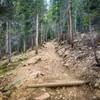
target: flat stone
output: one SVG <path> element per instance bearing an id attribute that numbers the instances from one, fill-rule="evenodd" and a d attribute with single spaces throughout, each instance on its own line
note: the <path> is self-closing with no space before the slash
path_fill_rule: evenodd
<path id="1" fill-rule="evenodd" d="M 50 94 L 46 93 L 44 93 L 44 94 L 38 97 L 34 98 L 34 100 L 46 100 L 50 98 Z"/>

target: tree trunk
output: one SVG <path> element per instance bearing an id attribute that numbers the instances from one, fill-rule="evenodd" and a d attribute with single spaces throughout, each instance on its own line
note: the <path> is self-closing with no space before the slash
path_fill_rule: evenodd
<path id="1" fill-rule="evenodd" d="M 62 26 L 63 26 L 62 23 L 62 9 L 61 11 L 62 8 L 60 4 L 60 21 L 59 25 L 60 33 L 60 40 L 63 41 L 63 37 Z M 61 2 L 60 3 L 61 5 Z"/>
<path id="2" fill-rule="evenodd" d="M 1 48 L 0 51 L 0 60 L 2 56 Z"/>
<path id="3" fill-rule="evenodd" d="M 49 41 L 48 40 L 48 34 L 47 36 L 48 32 L 48 27 L 46 25 L 45 36 L 45 42 Z"/>
<path id="4" fill-rule="evenodd" d="M 39 17 L 37 13 L 36 20 L 36 42 L 35 40 L 36 44 L 36 49 L 35 53 L 38 54 L 38 47 L 39 43 L 38 45 L 39 32 Z"/>
<path id="5" fill-rule="evenodd" d="M 88 83 L 90 83 L 86 81 L 82 81 L 78 80 L 80 81 L 74 81 L 66 82 L 60 83 L 62 82 L 58 83 L 54 83 L 40 84 L 35 84 L 27 86 L 27 88 L 43 88 L 41 87 L 50 88 L 61 87 L 65 87 L 78 86 L 83 85 Z"/>
<path id="6" fill-rule="evenodd" d="M 6 22 L 6 52 L 8 55 L 8 45 L 9 39 L 8 26 L 8 22 Z"/>
<path id="7" fill-rule="evenodd" d="M 74 44 L 73 46 L 73 31 L 72 18 L 72 12 L 71 5 L 72 1 L 69 1 L 69 28 L 70 40 L 71 47 L 73 48 Z"/>
<path id="8" fill-rule="evenodd" d="M 46 42 L 45 41 L 45 26 L 43 26 L 43 32 L 42 39 L 42 43 Z"/>
<path id="9" fill-rule="evenodd" d="M 59 43 L 60 38 L 59 31 L 59 25 L 57 23 L 56 33 L 57 31 L 57 40 Z"/>
<path id="10" fill-rule="evenodd" d="M 26 41 L 24 37 L 23 42 L 23 52 L 27 51 L 26 50 Z"/>
<path id="11" fill-rule="evenodd" d="M 68 40 L 69 40 L 68 42 L 70 42 L 70 36 L 69 34 L 70 32 L 70 28 L 69 15 L 69 9 L 68 7 L 68 11 L 67 20 L 67 30 L 69 37 L 68 35 Z M 66 36 L 67 37 L 67 33 Z M 66 39 L 67 39 L 67 38 L 66 38 Z"/>
<path id="12" fill-rule="evenodd" d="M 75 26 L 74 24 L 74 30 L 76 34 L 77 28 L 77 10 L 75 10 L 75 17 L 74 22 Z"/>
<path id="13" fill-rule="evenodd" d="M 8 59 L 10 63 L 11 61 L 11 38 L 9 34 L 9 30 L 8 32 L 9 28 L 9 22 L 6 22 L 6 52 L 8 55 Z"/>
<path id="14" fill-rule="evenodd" d="M 17 48 L 17 53 L 21 52 L 20 51 L 20 39 L 18 39 Z"/>
<path id="15" fill-rule="evenodd" d="M 9 46 L 8 45 L 9 49 L 9 55 L 8 53 L 9 62 L 11 62 L 11 57 L 12 51 L 11 47 L 12 49 L 11 44 L 11 36 L 9 34 L 9 44 L 8 42 Z"/>
<path id="16" fill-rule="evenodd" d="M 41 23 L 41 45 L 43 42 L 43 27 Z"/>
<path id="17" fill-rule="evenodd" d="M 34 35 L 32 33 L 31 38 L 31 47 L 33 51 L 34 48 Z"/>

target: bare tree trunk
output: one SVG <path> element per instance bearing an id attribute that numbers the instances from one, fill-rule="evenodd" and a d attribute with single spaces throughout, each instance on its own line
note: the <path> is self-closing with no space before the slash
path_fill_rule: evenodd
<path id="1" fill-rule="evenodd" d="M 0 60 L 2 57 L 2 53 L 0 48 Z"/>
<path id="2" fill-rule="evenodd" d="M 9 55 L 8 53 L 9 62 L 11 62 L 11 59 L 12 51 L 11 47 L 12 49 L 11 44 L 11 36 L 9 34 L 9 44 L 8 42 L 9 46 L 8 45 L 9 49 Z"/>
<path id="3" fill-rule="evenodd" d="M 20 49 L 20 43 L 18 38 L 17 50 L 17 53 L 19 53 Z"/>
<path id="4" fill-rule="evenodd" d="M 67 32 L 68 32 L 68 34 L 70 33 L 70 23 L 69 23 L 69 10 L 68 10 L 68 17 L 67 17 Z M 69 41 L 70 43 L 70 34 L 68 38 Z M 66 37 L 67 37 L 67 34 L 66 34 Z M 69 8 L 68 8 L 69 9 Z"/>
<path id="5" fill-rule="evenodd" d="M 8 47 L 9 37 L 8 34 L 9 36 L 8 29 L 8 22 L 6 22 L 6 52 L 8 55 Z"/>
<path id="6" fill-rule="evenodd" d="M 42 45 L 42 41 L 43 41 L 42 37 L 43 37 L 41 32 L 40 41 L 41 46 Z"/>
<path id="7" fill-rule="evenodd" d="M 34 45 L 34 35 L 32 33 L 31 38 L 31 47 L 33 51 Z"/>
<path id="8" fill-rule="evenodd" d="M 75 23 L 74 28 L 75 34 L 77 30 L 77 29 L 76 25 L 77 27 L 77 11 L 75 9 L 75 21 L 74 25 Z"/>
<path id="9" fill-rule="evenodd" d="M 60 33 L 60 40 L 63 41 L 63 37 L 62 26 L 63 26 L 62 23 L 62 12 L 61 8 L 62 10 L 61 4 L 61 0 L 60 3 L 60 21 L 59 25 Z"/>
<path id="10" fill-rule="evenodd" d="M 23 50 L 25 53 L 26 49 L 26 39 L 24 37 L 23 42 Z"/>
<path id="11" fill-rule="evenodd" d="M 8 32 L 9 28 L 9 22 L 7 20 L 6 25 L 6 31 L 7 29 L 6 34 L 6 52 L 8 55 L 8 59 L 10 63 L 11 61 L 11 38 L 9 34 L 9 30 Z"/>
<path id="12" fill-rule="evenodd" d="M 43 32 L 42 41 L 44 44 L 45 40 L 45 27 L 43 27 Z"/>
<path id="13" fill-rule="evenodd" d="M 76 14 L 75 17 L 75 34 L 77 30 L 76 27 L 77 19 L 76 18 Z"/>
<path id="14" fill-rule="evenodd" d="M 49 41 L 48 40 L 47 34 L 48 32 L 48 27 L 46 25 L 45 37 L 45 42 Z"/>
<path id="15" fill-rule="evenodd" d="M 56 33 L 57 31 L 57 40 L 59 43 L 60 38 L 59 29 L 59 25 L 57 23 Z"/>
<path id="16" fill-rule="evenodd" d="M 71 47 L 73 48 L 74 44 L 73 46 L 73 31 L 72 18 L 72 12 L 71 5 L 72 1 L 70 0 L 69 3 L 69 28 L 70 40 Z"/>
<path id="17" fill-rule="evenodd" d="M 36 52 L 34 53 L 38 54 L 38 48 L 39 44 L 38 44 L 39 32 L 39 17 L 37 13 L 36 20 L 36 42 L 35 40 L 36 44 Z"/>
<path id="18" fill-rule="evenodd" d="M 41 45 L 43 42 L 43 27 L 41 23 Z"/>
<path id="19" fill-rule="evenodd" d="M 83 85 L 89 83 L 88 81 L 83 81 L 80 80 L 76 81 L 72 81 L 64 83 L 65 82 L 61 83 L 62 82 L 56 83 L 52 83 L 42 84 L 38 84 L 28 85 L 27 88 L 38 88 L 47 87 L 51 88 L 58 87 L 65 87 L 78 86 Z"/>

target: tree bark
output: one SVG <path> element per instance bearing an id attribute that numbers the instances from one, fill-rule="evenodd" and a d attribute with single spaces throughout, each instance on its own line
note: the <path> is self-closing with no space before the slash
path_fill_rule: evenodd
<path id="1" fill-rule="evenodd" d="M 74 31 L 76 34 L 77 28 L 77 10 L 75 10 L 75 14 L 74 25 L 75 23 L 74 27 Z"/>
<path id="2" fill-rule="evenodd" d="M 18 39 L 17 48 L 17 53 L 21 52 L 20 51 L 20 39 Z"/>
<path id="3" fill-rule="evenodd" d="M 26 41 L 24 37 L 23 42 L 23 50 L 25 53 L 26 49 Z"/>
<path id="4" fill-rule="evenodd" d="M 9 39 L 8 26 L 8 20 L 6 23 L 6 52 L 8 55 L 8 45 Z"/>
<path id="5" fill-rule="evenodd" d="M 46 25 L 45 29 L 46 27 L 45 34 L 45 42 L 49 41 L 48 40 L 48 34 L 47 36 L 48 32 L 48 27 Z"/>
<path id="6" fill-rule="evenodd" d="M 36 48 L 35 53 L 38 54 L 38 47 L 39 43 L 38 45 L 39 32 L 39 15 L 37 13 L 36 20 L 36 42 L 35 40 L 36 44 Z"/>
<path id="7" fill-rule="evenodd" d="M 72 12 L 71 5 L 72 1 L 70 0 L 69 3 L 69 28 L 70 40 L 71 47 L 73 48 L 74 44 L 73 43 L 73 31 L 72 18 Z"/>
<path id="8" fill-rule="evenodd" d="M 35 84 L 27 86 L 29 88 L 37 88 L 46 87 L 50 88 L 57 87 L 62 87 L 67 86 L 65 87 L 78 86 L 83 85 L 88 83 L 90 82 L 82 81 L 69 81 L 71 82 L 67 82 L 61 83 L 62 82 L 58 83 L 54 83 L 40 84 Z"/>
<path id="9" fill-rule="evenodd" d="M 6 25 L 6 52 L 8 55 L 9 64 L 11 61 L 11 38 L 9 34 L 9 30 L 8 32 L 9 28 L 9 22 L 7 20 Z"/>
<path id="10" fill-rule="evenodd" d="M 12 52 L 11 41 L 11 36 L 9 34 L 9 47 L 8 45 L 9 49 L 9 55 L 8 53 L 9 62 L 11 62 L 11 58 Z"/>
<path id="11" fill-rule="evenodd" d="M 34 35 L 32 33 L 31 38 L 31 47 L 33 51 L 34 48 Z"/>
<path id="12" fill-rule="evenodd" d="M 41 45 L 43 42 L 43 27 L 41 23 Z"/>

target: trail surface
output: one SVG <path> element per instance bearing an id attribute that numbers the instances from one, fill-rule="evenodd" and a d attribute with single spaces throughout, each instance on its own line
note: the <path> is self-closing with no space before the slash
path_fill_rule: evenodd
<path id="1" fill-rule="evenodd" d="M 72 89 L 67 90 L 64 88 L 59 90 L 59 89 L 52 90 L 52 89 L 41 88 L 37 89 L 33 88 L 29 89 L 25 88 L 29 85 L 36 84 L 48 83 L 67 82 L 75 80 L 77 80 L 68 75 L 68 74 L 65 67 L 63 67 L 63 59 L 60 57 L 58 55 L 55 50 L 55 47 L 54 42 L 48 42 L 39 50 L 39 54 L 37 55 L 35 55 L 34 51 L 27 52 L 27 60 L 22 61 L 22 62 L 14 71 L 15 76 L 13 80 L 10 85 L 16 87 L 16 89 L 12 91 L 11 95 L 10 96 L 10 100 L 46 100 L 76 100 L 76 99 L 78 100 L 79 96 L 77 97 L 77 92 L 81 90 L 79 89 L 74 88 Z M 80 96 L 84 96 L 84 94 L 83 92 L 79 94 Z M 65 94 L 68 93 L 67 95 Z M 70 99 L 73 98 L 75 99 Z M 83 100 L 85 100 L 84 98 Z"/>

